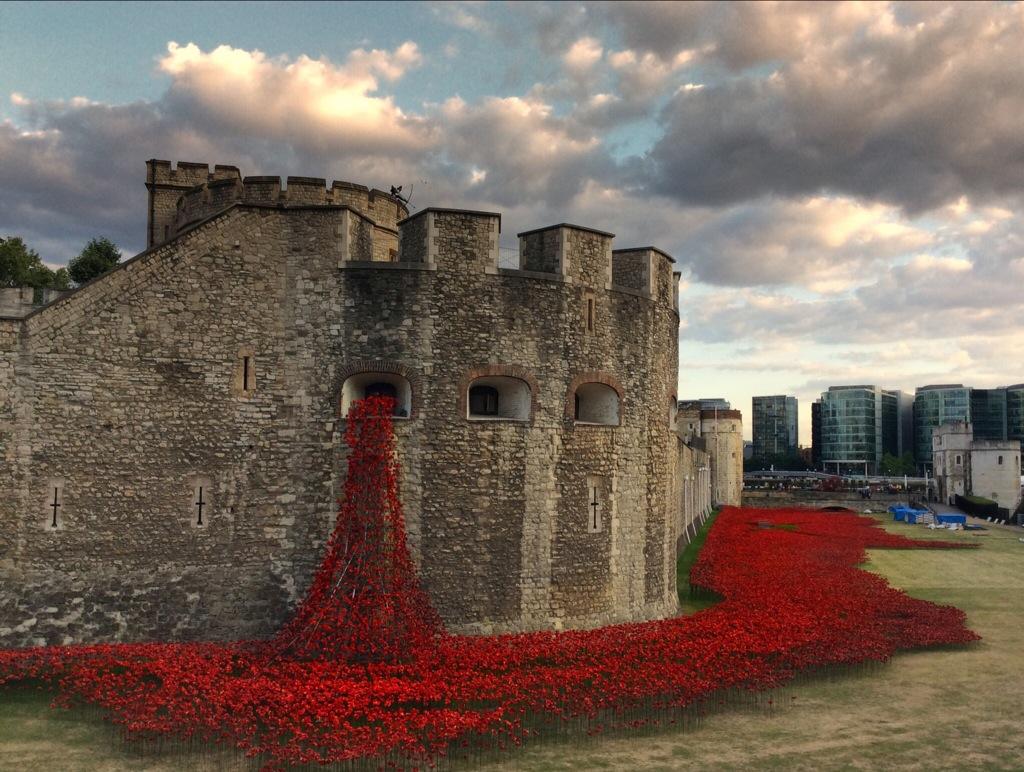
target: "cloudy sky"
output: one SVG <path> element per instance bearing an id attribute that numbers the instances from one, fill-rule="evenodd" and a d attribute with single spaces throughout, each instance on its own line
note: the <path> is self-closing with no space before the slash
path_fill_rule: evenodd
<path id="1" fill-rule="evenodd" d="M 92 236 L 107 235 L 131 255 L 145 246 L 144 160 L 152 157 L 239 165 L 244 174 L 306 175 L 412 188 L 414 206 L 460 206 L 504 212 L 503 244 L 514 246 L 517 231 L 566 220 L 617 233 L 617 246 L 655 244 L 674 255 L 681 270 L 680 396 L 724 396 L 749 415 L 752 394 L 793 393 L 801 400 L 801 437 L 809 444 L 809 402 L 828 385 L 865 381 L 896 389 L 950 381 L 985 387 L 1024 381 L 1024 195 L 1024 7 L 1018 4 L 500 3 L 439 2 L 416 4 L 0 4 L 0 235 L 21 235 L 53 265 L 63 264 Z"/>

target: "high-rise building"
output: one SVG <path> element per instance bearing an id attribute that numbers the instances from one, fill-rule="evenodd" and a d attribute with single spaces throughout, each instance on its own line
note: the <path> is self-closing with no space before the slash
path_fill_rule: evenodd
<path id="1" fill-rule="evenodd" d="M 932 435 L 934 430 L 944 423 L 959 422 L 970 422 L 971 401 L 970 396 L 971 389 L 960 384 L 943 384 L 920 387 L 916 389 L 913 407 L 914 437 L 914 455 L 917 466 L 930 468 L 932 464 Z"/>
<path id="2" fill-rule="evenodd" d="M 1015 439 L 1024 443 L 1024 384 L 1015 384 L 1006 388 L 1007 421 L 1007 439 Z"/>
<path id="3" fill-rule="evenodd" d="M 869 473 L 877 473 L 883 454 L 900 455 L 904 421 L 901 413 L 905 411 L 905 401 L 900 392 L 885 390 L 873 385 L 832 386 L 821 396 L 821 460 L 828 469 L 834 467 L 839 471 L 846 469 L 850 471 L 863 470 Z"/>
<path id="4" fill-rule="evenodd" d="M 990 389 L 981 389 L 954 384 L 921 387 L 917 389 L 914 404 L 915 457 L 918 465 L 926 469 L 932 466 L 931 434 L 939 425 L 952 422 L 970 423 L 975 440 L 1010 441 L 1024 442 L 1024 384 Z"/>
<path id="5" fill-rule="evenodd" d="M 776 395 L 774 396 L 754 396 L 752 402 L 753 457 L 761 460 L 776 456 L 795 456 L 798 448 L 798 425 L 797 398 L 790 396 Z"/>
<path id="6" fill-rule="evenodd" d="M 1007 392 L 1006 388 L 990 389 L 971 388 L 970 393 L 970 417 L 973 430 L 973 434 L 976 439 L 999 440 L 1007 440 Z"/>
<path id="7" fill-rule="evenodd" d="M 812 434 L 811 453 L 812 464 L 816 469 L 822 460 L 822 402 L 820 398 L 811 404 L 811 432 Z"/>

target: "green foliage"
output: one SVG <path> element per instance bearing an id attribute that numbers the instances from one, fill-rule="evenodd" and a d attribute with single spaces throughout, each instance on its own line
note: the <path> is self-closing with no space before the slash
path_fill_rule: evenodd
<path id="1" fill-rule="evenodd" d="M 122 254 L 115 244 L 105 237 L 100 237 L 90 240 L 80 254 L 71 260 L 68 265 L 68 274 L 75 283 L 81 285 L 107 272 L 113 268 L 120 262 Z"/>
<path id="2" fill-rule="evenodd" d="M 53 281 L 50 286 L 51 288 L 59 290 L 67 290 L 71 288 L 71 280 L 67 267 L 62 267 L 53 273 Z"/>
<path id="3" fill-rule="evenodd" d="M 806 471 L 814 468 L 808 464 L 797 454 L 776 454 L 761 458 L 755 458 L 744 459 L 744 471 L 761 471 L 773 469 L 777 471 Z"/>
<path id="4" fill-rule="evenodd" d="M 719 510 L 715 509 L 708 517 L 703 526 L 700 527 L 692 541 L 688 543 L 677 560 L 677 591 L 683 613 L 692 614 L 716 604 L 720 599 L 691 586 L 689 582 L 690 571 L 697 559 Z"/>
<path id="5" fill-rule="evenodd" d="M 43 264 L 38 253 L 28 247 L 22 238 L 15 236 L 0 239 L 0 287 L 30 287 L 41 289 L 54 287 L 58 289 L 60 280 L 67 282 L 67 275 L 65 271 L 62 279 L 58 277 L 59 271 L 56 273 Z"/>
<path id="6" fill-rule="evenodd" d="M 908 452 L 898 457 L 892 454 L 884 453 L 880 463 L 879 470 L 882 475 L 891 476 L 896 476 L 905 475 L 912 476 L 916 474 L 916 468 L 912 454 Z"/>
<path id="7" fill-rule="evenodd" d="M 985 497 L 974 495 L 966 495 L 961 497 L 972 503 L 983 506 L 997 505 L 997 502 L 991 499 Z"/>

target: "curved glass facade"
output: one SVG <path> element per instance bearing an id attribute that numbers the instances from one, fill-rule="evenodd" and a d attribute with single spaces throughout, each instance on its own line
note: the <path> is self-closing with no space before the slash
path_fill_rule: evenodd
<path id="1" fill-rule="evenodd" d="M 914 401 L 914 455 L 918 464 L 931 466 L 932 450 L 932 431 L 941 424 L 954 421 L 970 421 L 970 395 L 971 389 L 959 384 L 954 385 L 930 386 L 917 389 Z"/>
<path id="2" fill-rule="evenodd" d="M 855 466 L 867 464 L 869 471 L 875 471 L 885 452 L 898 456 L 900 449 L 900 400 L 898 392 L 883 390 L 875 386 L 832 387 L 822 395 L 820 402 L 821 460 L 826 463 L 849 464 Z"/>

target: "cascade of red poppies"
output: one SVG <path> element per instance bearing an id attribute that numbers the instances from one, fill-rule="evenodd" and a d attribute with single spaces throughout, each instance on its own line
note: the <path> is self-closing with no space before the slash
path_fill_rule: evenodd
<path id="1" fill-rule="evenodd" d="M 762 692 L 781 686 L 806 669 L 886 661 L 896 650 L 977 641 L 960 610 L 913 599 L 859 568 L 868 547 L 907 549 L 977 546 L 962 542 L 916 541 L 882 530 L 875 521 L 849 513 L 725 508 L 718 516 L 691 574 L 691 584 L 717 593 L 722 602 L 693 616 L 589 630 L 490 636 L 447 636 L 420 585 L 406 546 L 404 524 L 397 490 L 390 399 L 372 398 L 354 407 L 348 423 L 349 464 L 343 503 L 321 567 L 293 619 L 272 640 L 263 642 L 115 644 L 0 650 L 0 684 L 38 678 L 60 689 L 59 704 L 82 702 L 99 706 L 131 735 L 229 744 L 265 761 L 268 766 L 364 762 L 372 767 L 415 765 L 464 747 L 507 748 L 543 728 L 598 733 L 609 727 L 673 721 L 726 694 Z"/>
<path id="2" fill-rule="evenodd" d="M 348 415 L 345 440 L 350 449 L 344 493 L 341 508 L 322 563 L 307 594 L 291 621 L 278 633 L 271 646 L 279 655 L 299 659 L 329 659 L 347 662 L 402 662 L 428 651 L 443 628 L 420 584 L 408 550 L 401 502 L 398 495 L 392 415 L 394 400 L 389 397 L 370 397 L 355 403 Z"/>

